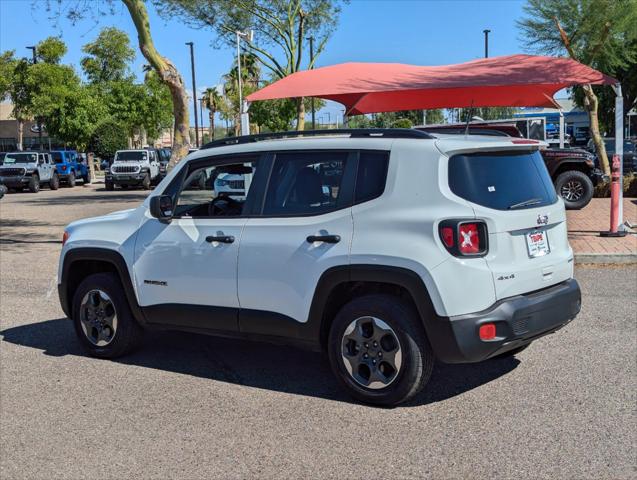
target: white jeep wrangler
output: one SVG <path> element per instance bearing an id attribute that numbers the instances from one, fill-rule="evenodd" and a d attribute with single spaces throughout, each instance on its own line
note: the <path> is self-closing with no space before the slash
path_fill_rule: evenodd
<path id="1" fill-rule="evenodd" d="M 533 341 L 566 325 L 580 311 L 580 290 L 573 276 L 573 254 L 567 240 L 564 204 L 555 191 L 535 141 L 512 138 L 432 135 L 414 130 L 339 130 L 321 138 L 317 133 L 254 136 L 213 142 L 180 162 L 139 208 L 72 223 L 65 231 L 58 278 L 61 307 L 73 321 L 78 337 L 90 354 L 111 359 L 132 350 L 146 328 L 174 329 L 300 345 L 327 352 L 334 374 L 356 399 L 373 404 L 395 405 L 415 395 L 429 381 L 434 359 L 451 363 L 476 362 L 521 351 Z M 215 191 L 215 178 L 243 177 L 245 192 Z"/>
<path id="2" fill-rule="evenodd" d="M 114 160 L 105 175 L 105 186 L 106 190 L 112 191 L 116 185 L 126 189 L 130 186 L 141 186 L 146 190 L 150 189 L 151 185 L 158 183 L 161 178 L 160 171 L 160 164 L 157 153 L 154 149 L 144 149 L 142 150 L 120 150 L 116 152 Z"/>
<path id="3" fill-rule="evenodd" d="M 33 193 L 38 193 L 42 185 L 48 185 L 51 190 L 57 190 L 59 187 L 59 178 L 55 170 L 55 165 L 49 152 L 33 151 L 20 151 L 6 154 L 3 164 L 0 165 L 0 183 L 9 189 L 15 189 L 20 191 L 26 188 Z"/>

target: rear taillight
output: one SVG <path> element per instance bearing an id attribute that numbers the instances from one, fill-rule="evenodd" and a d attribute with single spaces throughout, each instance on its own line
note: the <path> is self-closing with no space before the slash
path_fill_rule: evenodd
<path id="1" fill-rule="evenodd" d="M 481 221 L 471 220 L 446 220 L 440 223 L 439 230 L 441 240 L 448 252 L 455 256 L 485 256 L 488 250 L 488 243 L 487 228 L 485 223 Z"/>
<path id="2" fill-rule="evenodd" d="M 62 246 L 64 246 L 70 235 L 68 231 L 64 231 L 62 239 Z"/>

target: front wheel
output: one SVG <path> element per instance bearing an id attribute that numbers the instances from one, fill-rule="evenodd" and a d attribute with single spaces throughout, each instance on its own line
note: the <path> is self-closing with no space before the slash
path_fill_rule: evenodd
<path id="1" fill-rule="evenodd" d="M 28 184 L 28 188 L 31 193 L 35 193 L 39 192 L 40 188 L 40 180 L 38 175 L 37 174 L 33 174 L 30 179 Z"/>
<path id="2" fill-rule="evenodd" d="M 113 191 L 114 189 L 114 185 L 112 181 L 105 181 L 105 189 L 108 191 Z"/>
<path id="3" fill-rule="evenodd" d="M 89 276 L 81 282 L 74 295 L 72 307 L 72 319 L 76 333 L 83 347 L 90 355 L 102 358 L 114 358 L 129 353 L 141 342 L 142 330 L 134 318 L 131 311 L 119 278 L 114 273 L 98 273 Z"/>
<path id="4" fill-rule="evenodd" d="M 394 406 L 410 399 L 420 391 L 428 381 L 433 370 L 434 356 L 425 334 L 418 314 L 411 306 L 399 298 L 391 295 L 378 294 L 359 297 L 346 304 L 336 316 L 330 329 L 328 343 L 328 355 L 332 369 L 340 382 L 353 397 L 364 403 L 386 406 Z"/>
<path id="5" fill-rule="evenodd" d="M 576 210 L 584 208 L 591 200 L 593 196 L 594 187 L 590 178 L 583 172 L 576 170 L 571 170 L 562 173 L 558 176 L 555 182 L 555 187 L 558 194 L 563 198 L 566 209 Z"/>
<path id="6" fill-rule="evenodd" d="M 76 178 L 74 172 L 71 172 L 68 177 L 67 180 L 67 185 L 70 187 L 74 187 L 76 182 Z"/>
<path id="7" fill-rule="evenodd" d="M 148 174 L 146 174 L 143 179 L 142 182 L 142 188 L 145 190 L 149 190 L 151 186 L 151 182 L 150 175 Z"/>
<path id="8" fill-rule="evenodd" d="M 57 190 L 59 187 L 59 178 L 57 174 L 55 172 L 52 176 L 50 181 L 49 182 L 49 188 L 52 190 Z"/>

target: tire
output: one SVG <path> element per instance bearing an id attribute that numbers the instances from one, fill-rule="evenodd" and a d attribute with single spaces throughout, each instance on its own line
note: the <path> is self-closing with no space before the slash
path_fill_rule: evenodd
<path id="1" fill-rule="evenodd" d="M 505 352 L 494 357 L 492 358 L 499 359 L 510 358 L 520 353 L 526 349 L 530 346 L 530 343 L 521 346 L 509 351 Z"/>
<path id="2" fill-rule="evenodd" d="M 58 175 L 55 173 L 53 173 L 50 181 L 49 182 L 49 186 L 50 190 L 56 190 L 59 188 L 59 184 L 60 184 Z"/>
<path id="3" fill-rule="evenodd" d="M 40 188 L 40 180 L 38 175 L 37 174 L 33 174 L 30 179 L 28 184 L 28 188 L 31 193 L 35 193 L 39 192 Z"/>
<path id="4" fill-rule="evenodd" d="M 105 181 L 105 189 L 108 191 L 113 191 L 114 189 L 114 185 L 112 181 Z"/>
<path id="5" fill-rule="evenodd" d="M 142 188 L 145 190 L 149 190 L 151 186 L 151 182 L 150 175 L 147 173 L 142 181 Z"/>
<path id="6" fill-rule="evenodd" d="M 88 173 L 85 175 L 83 175 L 82 180 L 83 180 L 83 184 L 86 185 L 90 184 L 91 182 L 90 178 L 90 174 Z"/>
<path id="7" fill-rule="evenodd" d="M 133 316 L 120 281 L 117 275 L 112 273 L 98 273 L 89 276 L 82 281 L 74 294 L 72 306 L 72 319 L 75 330 L 82 347 L 92 356 L 103 358 L 115 358 L 131 352 L 140 344 L 143 331 Z M 106 303 L 110 302 L 110 306 L 100 307 L 104 316 L 113 316 L 108 314 L 113 312 L 115 321 L 111 320 L 110 324 L 114 327 L 103 328 L 91 327 L 88 320 L 92 320 L 87 311 L 96 290 L 100 298 L 104 293 L 109 302 L 102 298 L 100 299 Z M 104 323 L 108 326 L 108 321 Z"/>
<path id="8" fill-rule="evenodd" d="M 434 356 L 424 331 L 422 323 L 415 309 L 396 296 L 379 294 L 361 296 L 352 300 L 343 307 L 336 316 L 330 328 L 328 339 L 328 356 L 333 371 L 339 381 L 354 398 L 364 403 L 382 406 L 395 406 L 410 399 L 420 391 L 430 379 L 434 363 Z M 384 359 L 389 359 L 392 351 L 395 355 L 394 364 L 397 368 L 389 370 L 389 375 L 383 375 L 382 369 L 387 366 Z M 358 370 L 344 358 L 349 350 L 352 359 L 361 359 Z M 358 336 L 360 342 L 348 338 L 348 332 L 353 325 L 357 325 L 349 334 Z M 383 381 L 372 382 L 373 375 L 385 377 Z M 368 335 L 371 322 L 374 334 L 370 337 L 365 335 L 365 329 Z M 397 340 L 401 355 L 399 363 L 395 341 Z M 378 319 L 390 330 L 378 328 Z M 389 349 L 382 345 L 389 338 Z M 370 372 L 367 381 L 364 381 L 366 372 Z M 355 343 L 359 348 L 352 352 Z M 371 340 L 378 339 L 378 346 Z M 370 360 L 375 363 L 367 368 Z"/>
<path id="9" fill-rule="evenodd" d="M 74 172 L 71 172 L 68 177 L 67 180 L 67 186 L 73 188 L 71 187 L 75 187 L 76 180 Z"/>
<path id="10" fill-rule="evenodd" d="M 563 198 L 566 209 L 575 210 L 584 208 L 592 199 L 594 188 L 591 179 L 583 172 L 576 170 L 572 170 L 561 173 L 555 181 L 555 187 L 558 194 Z"/>

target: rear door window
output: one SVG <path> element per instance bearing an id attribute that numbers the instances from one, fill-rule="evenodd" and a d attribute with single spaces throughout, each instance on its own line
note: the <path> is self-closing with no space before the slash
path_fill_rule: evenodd
<path id="1" fill-rule="evenodd" d="M 263 214 L 267 216 L 297 216 L 322 214 L 351 205 L 351 199 L 353 186 L 352 153 L 327 151 L 325 152 L 289 152 L 276 154 L 263 209 Z"/>
<path id="2" fill-rule="evenodd" d="M 490 152 L 486 153 L 463 154 L 452 156 L 449 161 L 449 185 L 453 193 L 466 200 L 493 209 L 502 210 L 532 208 L 555 203 L 558 197 L 540 152 L 506 152 L 500 153 Z"/>

